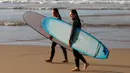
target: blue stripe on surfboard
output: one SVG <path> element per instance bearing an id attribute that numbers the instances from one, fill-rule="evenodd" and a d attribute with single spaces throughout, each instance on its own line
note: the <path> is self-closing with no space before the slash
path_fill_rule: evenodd
<path id="1" fill-rule="evenodd" d="M 107 57 L 108 56 L 107 54 L 109 54 L 109 51 L 107 50 L 106 46 L 102 44 L 102 42 L 101 42 L 95 38 L 95 37 L 86 32 L 87 32 L 81 29 L 77 29 L 87 34 L 89 36 L 96 40 L 97 42 L 100 43 L 100 45 L 103 45 L 103 51 L 105 49 Z M 46 23 L 47 24 L 49 21 L 48 19 L 52 19 L 63 23 L 63 22 L 70 26 L 70 27 L 73 27 L 71 26 L 72 25 L 66 22 L 60 20 L 58 20 L 56 18 L 48 17 L 43 20 L 42 23 Z M 51 33 L 48 30 L 47 28 L 48 28 L 48 25 L 43 25 L 44 28 L 49 34 L 54 35 Z M 82 53 L 89 56 L 92 56 L 93 57 L 92 55 L 89 55 L 85 53 L 77 48 L 72 46 L 74 48 Z M 98 53 L 96 58 L 100 58 L 101 57 L 101 55 L 98 57 Z M 67 45 L 69 45 L 67 43 L 63 43 Z M 101 51 L 99 50 L 97 53 Z M 104 60 L 106 57 L 104 56 Z M 55 36 L 52 36 L 56 38 Z M 99 49 L 100 49 L 100 48 Z M 103 58 L 103 57 L 102 58 Z"/>

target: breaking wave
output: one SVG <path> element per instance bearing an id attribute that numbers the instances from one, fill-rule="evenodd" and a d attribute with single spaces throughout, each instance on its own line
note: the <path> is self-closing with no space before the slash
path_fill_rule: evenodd
<path id="1" fill-rule="evenodd" d="M 94 24 L 82 23 L 82 27 L 130 27 L 130 24 Z M 5 21 L 0 21 L 0 26 L 27 26 L 28 24 L 23 21 L 7 21 L 3 22 Z M 70 23 L 71 23 L 71 22 L 70 21 Z"/>

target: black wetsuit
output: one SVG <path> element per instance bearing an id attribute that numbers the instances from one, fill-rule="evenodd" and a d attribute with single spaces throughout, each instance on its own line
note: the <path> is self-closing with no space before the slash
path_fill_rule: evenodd
<path id="1" fill-rule="evenodd" d="M 50 59 L 52 60 L 55 54 L 55 48 L 57 44 L 56 42 L 52 42 L 51 48 L 52 50 L 51 49 L 51 54 Z M 63 52 L 65 60 L 69 60 L 67 58 L 67 52 L 65 47 L 64 49 L 64 47 L 60 45 L 61 48 Z M 56 18 L 62 20 L 61 17 Z"/>
<path id="2" fill-rule="evenodd" d="M 76 32 L 76 28 L 82 29 L 81 28 L 81 24 L 80 19 L 73 19 L 73 23 L 71 33 L 69 42 L 72 43 L 74 40 L 73 39 L 76 33 L 75 30 Z M 75 58 L 76 67 L 79 67 L 79 62 L 80 58 L 85 64 L 86 62 L 86 60 L 84 58 L 77 50 L 73 49 L 73 53 Z"/>
<path id="3" fill-rule="evenodd" d="M 73 23 L 71 32 L 70 36 L 70 40 L 69 40 L 72 46 L 73 40 L 74 42 L 74 37 L 76 33 L 76 28 L 77 28 L 81 29 L 81 24 L 80 19 L 73 19 Z"/>

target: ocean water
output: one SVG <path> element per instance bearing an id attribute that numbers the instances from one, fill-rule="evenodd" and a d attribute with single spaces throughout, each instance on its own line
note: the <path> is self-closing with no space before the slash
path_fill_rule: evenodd
<path id="1" fill-rule="evenodd" d="M 130 10 L 77 10 L 80 17 L 80 19 L 81 19 L 85 22 L 83 23 L 94 24 L 114 24 L 112 25 L 117 24 L 128 24 L 129 26 L 130 22 L 129 20 L 130 18 Z M 52 10 L 33 10 L 17 9 L 0 9 L 0 21 L 23 21 L 23 14 L 27 11 L 32 11 L 42 14 L 46 16 L 52 16 Z M 70 20 L 69 15 L 70 10 L 62 9 L 59 10 L 61 15 L 62 16 L 64 21 L 71 22 L 71 18 Z"/>
<path id="2" fill-rule="evenodd" d="M 0 44 L 20 45 L 38 45 L 49 46 L 51 43 L 51 41 L 47 39 L 38 33 L 28 26 L 0 26 Z M 83 27 L 83 29 L 90 33 L 102 42 L 109 48 L 130 48 L 130 27 Z M 119 24 L 123 25 L 125 24 L 130 25 L 130 10 L 78 10 L 79 15 L 80 17 L 84 22 L 85 23 L 98 25 L 99 24 L 105 24 L 112 25 Z M 51 10 L 33 10 L 15 9 L 0 9 L 0 21 L 23 21 L 22 17 L 25 12 L 28 11 L 34 11 L 47 16 L 52 16 L 51 14 Z M 60 13 L 64 20 L 68 22 L 72 21 L 71 20 L 69 17 L 69 11 L 71 10 L 60 9 Z"/>
<path id="3" fill-rule="evenodd" d="M 17 45 L 36 45 L 45 46 L 49 46 L 51 45 L 51 41 L 41 35 L 32 29 L 31 27 L 27 26 L 0 26 L 0 44 L 4 44 Z M 94 36 L 102 42 L 109 48 L 130 48 L 130 29 L 129 27 L 121 28 L 100 27 L 96 28 L 98 27 L 89 27 L 85 28 L 85 26 L 83 29 Z"/>

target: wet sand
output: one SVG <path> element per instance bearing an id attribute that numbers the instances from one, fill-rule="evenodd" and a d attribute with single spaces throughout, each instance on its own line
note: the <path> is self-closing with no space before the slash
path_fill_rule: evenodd
<path id="1" fill-rule="evenodd" d="M 58 47 L 56 47 L 56 53 L 52 63 L 46 63 L 45 60 L 49 58 L 50 54 L 50 47 L 40 46 L 16 45 L 0 45 L 0 73 L 74 73 L 70 70 L 75 66 L 74 59 L 73 55 L 71 51 L 68 51 L 68 55 L 69 63 L 64 63 L 60 62 L 64 59 L 63 57 L 62 50 Z M 90 57 L 85 56 L 86 60 L 90 63 L 90 65 L 86 70 L 82 70 L 83 64 L 82 66 L 82 61 L 80 66 L 81 68 L 81 69 L 80 73 L 129 73 L 130 71 L 130 50 L 129 48 L 125 49 L 127 48 L 110 48 L 110 55 L 108 59 L 106 60 L 95 59 Z"/>

